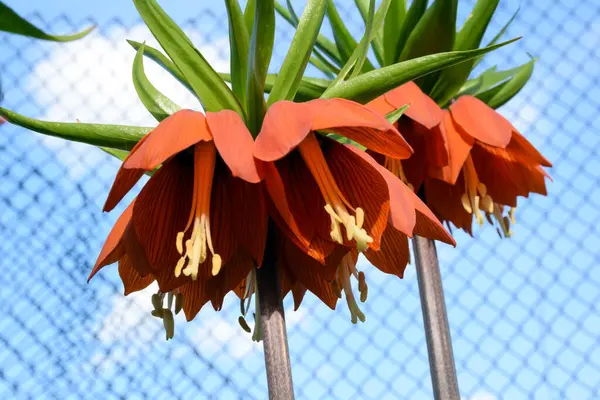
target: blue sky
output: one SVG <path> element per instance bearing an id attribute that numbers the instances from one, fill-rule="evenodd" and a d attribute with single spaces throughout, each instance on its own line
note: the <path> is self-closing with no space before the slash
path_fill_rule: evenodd
<path id="1" fill-rule="evenodd" d="M 466 399 L 555 398 L 581 399 L 598 397 L 600 367 L 598 339 L 600 287 L 599 261 L 600 158 L 598 154 L 600 91 L 597 72 L 600 68 L 600 10 L 589 2 L 574 8 L 568 1 L 537 1 L 522 6 L 522 12 L 506 37 L 525 35 L 517 45 L 487 57 L 486 65 L 514 66 L 527 60 L 526 51 L 540 57 L 531 84 L 501 111 L 555 163 L 547 199 L 537 195 L 520 201 L 515 237 L 501 242 L 489 226 L 473 238 L 457 233 L 458 249 L 439 246 L 460 385 Z M 231 300 L 220 315 L 207 309 L 190 325 L 179 319 L 175 341 L 163 342 L 160 321 L 150 318 L 148 294 L 124 300 L 115 268 L 105 270 L 99 281 L 86 285 L 84 280 L 115 215 L 102 214 L 99 210 L 118 164 L 99 151 L 45 139 L 13 127 L 2 127 L 0 146 L 7 156 L 0 161 L 2 212 L 0 219 L 4 275 L 0 292 L 0 338 L 8 350 L 0 356 L 0 395 L 22 399 L 45 392 L 54 397 L 120 394 L 160 397 L 170 393 L 228 398 L 239 390 L 260 399 L 265 393 L 262 353 L 236 325 L 237 305 Z M 403 281 L 382 275 L 363 263 L 370 285 L 366 325 L 351 326 L 343 302 L 334 313 L 310 298 L 303 313 L 288 313 L 291 352 L 298 398 L 429 398 L 431 389 L 414 271 L 410 266 Z M 149 34 L 140 26 L 132 3 L 121 0 L 88 1 L 6 1 L 24 16 L 35 12 L 66 34 L 67 25 L 60 16 L 66 15 L 76 26 L 83 27 L 91 14 L 101 29 L 83 42 L 60 46 L 10 38 L 0 42 L 0 51 L 8 56 L 0 65 L 7 81 L 5 106 L 32 116 L 55 119 L 118 123 L 153 123 L 135 98 L 128 72 L 133 56 L 123 39 L 150 40 Z M 227 33 L 221 1 L 161 1 L 169 14 L 185 25 L 192 38 L 218 67 L 227 69 Z M 184 105 L 196 107 L 189 95 L 147 61 L 150 76 L 160 89 Z M 274 65 L 280 63 L 290 36 L 288 27 L 281 20 Z M 496 31 L 518 6 L 516 1 L 504 2 L 493 25 Z M 344 14 L 357 35 L 362 28 L 356 14 Z M 201 14 L 197 29 L 189 29 L 194 16 Z M 114 21 L 118 16 L 128 31 Z"/>

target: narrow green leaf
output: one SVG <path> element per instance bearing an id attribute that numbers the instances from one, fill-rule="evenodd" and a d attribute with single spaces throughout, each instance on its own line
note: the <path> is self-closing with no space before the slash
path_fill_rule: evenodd
<path id="1" fill-rule="evenodd" d="M 129 155 L 129 151 L 121 150 L 105 147 L 99 147 L 101 150 L 107 153 L 120 160 L 120 161 L 124 161 L 127 156 Z"/>
<path id="2" fill-rule="evenodd" d="M 255 0 L 248 0 L 245 7 L 244 14 L 244 19 L 247 31 L 249 36 L 251 34 L 254 23 L 254 22 Z"/>
<path id="3" fill-rule="evenodd" d="M 517 16 L 520 10 L 520 5 L 512 16 L 502 28 L 487 45 L 486 47 L 496 44 L 504 34 L 515 19 Z M 475 62 L 473 68 L 478 65 L 481 61 L 483 57 L 479 57 Z"/>
<path id="4" fill-rule="evenodd" d="M 406 5 L 405 0 L 393 0 L 389 7 L 384 24 L 383 31 L 384 62 L 380 64 L 383 66 L 392 64 L 397 61 L 400 36 L 403 24 L 406 14 Z"/>
<path id="5" fill-rule="evenodd" d="M 271 58 L 274 40 L 275 21 L 274 0 L 262 0 L 255 3 L 255 16 L 250 45 L 248 62 L 247 93 L 248 126 L 250 131 L 254 135 L 258 135 L 264 115 L 266 111 L 264 96 L 265 83 Z"/>
<path id="6" fill-rule="evenodd" d="M 339 72 L 339 68 L 338 68 L 322 56 L 318 51 L 319 50 L 314 49 L 314 56 L 310 57 L 309 62 L 310 63 L 330 78 L 332 78 Z"/>
<path id="7" fill-rule="evenodd" d="M 367 24 L 367 30 L 360 43 L 356 48 L 346 64 L 331 83 L 330 87 L 328 88 L 327 92 L 344 80 L 353 67 L 353 72 L 352 77 L 357 76 L 361 69 L 360 65 L 356 64 L 361 60 L 366 58 L 366 53 L 368 50 L 368 46 L 374 35 L 374 32 L 381 29 L 391 0 L 383 0 L 376 13 L 372 24 Z M 372 4 L 374 8 L 374 3 L 372 3 Z"/>
<path id="8" fill-rule="evenodd" d="M 336 8 L 333 1 L 329 0 L 327 10 L 327 15 L 330 22 L 337 48 L 344 64 L 348 62 L 354 51 L 358 45 L 356 41 L 348 30 Z M 364 68 L 369 71 L 374 69 L 373 65 L 367 61 Z"/>
<path id="9" fill-rule="evenodd" d="M 189 83 L 186 79 L 181 72 L 169 58 L 157 49 L 147 45 L 144 45 L 144 55 L 154 61 L 169 73 L 183 85 L 193 94 L 197 96 Z M 142 47 L 142 43 L 131 40 L 126 41 L 137 51 Z"/>
<path id="10" fill-rule="evenodd" d="M 503 82 L 506 81 L 522 71 L 522 70 L 530 68 L 529 62 L 511 69 L 502 71 L 498 71 L 496 66 L 490 68 L 478 76 L 467 81 L 461 88 L 457 94 L 457 97 L 461 95 L 471 95 L 475 96 L 494 87 Z M 537 61 L 537 57 L 531 60 L 534 62 Z"/>
<path id="11" fill-rule="evenodd" d="M 409 60 L 414 58 L 437 53 L 450 51 L 453 49 L 456 26 L 456 20 L 458 0 L 436 0 L 426 11 L 410 35 L 400 57 L 400 61 Z M 425 93 L 429 94 L 439 75 L 440 74 L 434 73 L 423 78 L 416 82 Z"/>
<path id="12" fill-rule="evenodd" d="M 317 78 L 303 77 L 298 88 L 295 98 L 298 101 L 305 101 L 319 98 L 330 85 L 331 81 L 327 79 Z M 268 74 L 265 83 L 265 92 L 269 93 L 272 89 L 274 83 L 277 78 L 277 74 Z M 230 74 L 223 74 L 220 76 L 226 81 L 230 81 L 231 78 Z"/>
<path id="13" fill-rule="evenodd" d="M 133 83 L 139 98 L 147 109 L 153 116 L 159 122 L 166 118 L 173 113 L 182 109 L 179 106 L 164 95 L 154 87 L 145 74 L 143 63 L 144 43 L 142 45 L 135 55 L 132 72 Z"/>
<path id="14" fill-rule="evenodd" d="M 536 59 L 532 58 L 531 61 L 525 64 L 507 81 L 497 86 L 498 89 L 491 93 L 482 92 L 478 97 L 492 108 L 497 108 L 503 105 L 515 96 L 516 96 L 529 80 L 532 75 Z"/>
<path id="15" fill-rule="evenodd" d="M 457 33 L 453 50 L 457 51 L 478 48 L 488 25 L 497 7 L 499 0 L 478 0 L 475 6 L 459 32 Z M 431 97 L 439 104 L 444 105 L 455 95 L 457 90 L 467 81 L 475 62 L 474 59 L 450 68 L 446 69 L 440 73 L 438 80 L 431 92 Z"/>
<path id="16" fill-rule="evenodd" d="M 393 124 L 399 120 L 399 119 L 411 105 L 407 104 L 387 114 L 386 117 L 389 123 Z"/>
<path id="17" fill-rule="evenodd" d="M 377 29 L 373 27 L 375 11 L 375 0 L 370 0 L 369 5 L 368 15 L 365 24 L 365 33 L 361 41 L 357 47 L 357 58 L 351 74 L 350 76 L 351 78 L 357 76 L 361 72 L 368 53 L 369 45 L 375 38 Z M 387 5 L 389 6 L 389 1 L 387 1 Z"/>
<path id="18" fill-rule="evenodd" d="M 39 133 L 72 141 L 85 143 L 93 145 L 107 147 L 124 150 L 129 150 L 146 134 L 154 128 L 148 127 L 77 123 L 49 122 L 26 117 L 10 110 L 0 107 L 0 116 L 4 117 L 8 122 L 12 123 Z"/>
<path id="19" fill-rule="evenodd" d="M 337 65 L 340 66 L 344 64 L 339 53 L 337 49 L 336 44 L 323 35 L 319 34 L 317 38 L 316 44 L 316 48 L 322 52 Z M 297 27 L 297 20 L 294 19 L 294 14 L 285 7 L 276 1 L 275 4 L 275 8 L 278 14 L 279 14 L 290 24 L 295 27 Z"/>
<path id="20" fill-rule="evenodd" d="M 168 16 L 155 0 L 132 0 L 139 13 L 154 36 L 189 83 L 201 101 L 206 111 L 218 111 L 224 109 L 229 109 L 235 111 L 240 115 L 244 115 L 243 110 L 232 92 L 174 21 Z"/>
<path id="21" fill-rule="evenodd" d="M 337 85 L 322 96 L 325 98 L 345 98 L 365 103 L 402 84 L 439 70 L 468 60 L 499 48 L 520 39 L 516 38 L 490 47 L 466 51 L 440 53 L 421 57 L 375 70 L 361 75 Z"/>
<path id="22" fill-rule="evenodd" d="M 240 104 L 245 104 L 246 92 L 246 81 L 248 64 L 249 36 L 241 9 L 237 0 L 225 0 L 227 10 L 229 25 L 230 55 L 230 68 L 232 76 L 232 88 Z"/>
<path id="23" fill-rule="evenodd" d="M 371 43 L 375 57 L 380 65 L 384 65 L 384 58 L 383 31 L 382 29 L 376 32 Z M 369 18 L 369 0 L 354 0 L 357 7 L 365 24 L 365 28 L 367 26 Z"/>
<path id="24" fill-rule="evenodd" d="M 403 52 L 409 37 L 421 19 L 427 8 L 427 0 L 413 0 L 403 20 L 397 42 L 398 44 L 392 62 L 385 65 L 389 65 L 401 61 L 400 59 L 402 52 Z"/>
<path id="25" fill-rule="evenodd" d="M 45 32 L 32 24 L 20 16 L 13 10 L 7 6 L 2 2 L 0 2 L 0 31 L 21 35 L 38 39 L 59 42 L 68 42 L 82 38 L 91 32 L 96 27 L 94 25 L 78 33 L 70 35 L 53 35 Z"/>
<path id="26" fill-rule="evenodd" d="M 327 0 L 310 0 L 306 6 L 299 22 L 293 39 L 273 86 L 268 99 L 268 106 L 279 100 L 293 100 L 300 84 L 311 54 L 325 15 Z"/>

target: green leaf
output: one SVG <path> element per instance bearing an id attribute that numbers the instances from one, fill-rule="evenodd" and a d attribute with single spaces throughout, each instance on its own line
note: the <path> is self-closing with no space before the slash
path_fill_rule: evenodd
<path id="1" fill-rule="evenodd" d="M 296 101 L 301 101 L 301 102 L 319 98 L 330 85 L 331 81 L 327 79 L 317 78 L 303 77 L 298 88 L 295 98 Z M 272 89 L 274 83 L 277 78 L 277 74 L 268 74 L 265 83 L 265 92 L 269 93 Z M 230 74 L 223 74 L 221 76 L 225 81 L 230 81 L 231 77 Z"/>
<path id="2" fill-rule="evenodd" d="M 165 13 L 155 0 L 132 0 L 139 13 L 154 36 L 183 75 L 200 99 L 206 111 L 218 111 L 224 109 L 231 109 L 243 117 L 244 113 L 234 94 L 195 47 L 189 39 L 173 20 Z"/>
<path id="3" fill-rule="evenodd" d="M 398 52 L 400 36 L 406 12 L 406 5 L 405 0 L 393 0 L 389 7 L 384 24 L 383 31 L 384 32 L 383 37 L 384 60 L 381 66 L 390 65 L 396 62 L 399 56 Z"/>
<path id="4" fill-rule="evenodd" d="M 375 34 L 371 43 L 375 57 L 380 65 L 384 65 L 384 54 L 383 37 L 382 30 L 378 30 Z M 365 24 L 365 28 L 368 24 L 369 18 L 369 10 L 370 4 L 369 0 L 354 0 L 357 7 Z"/>
<path id="5" fill-rule="evenodd" d="M 407 104 L 391 112 L 386 115 L 386 118 L 389 123 L 393 124 L 399 120 L 399 119 L 411 105 Z"/>
<path id="6" fill-rule="evenodd" d="M 327 0 L 310 0 L 306 6 L 300 20 L 294 37 L 273 86 L 268 99 L 268 106 L 279 100 L 293 100 L 295 96 L 303 76 L 324 18 L 327 2 Z"/>
<path id="7" fill-rule="evenodd" d="M 245 104 L 246 98 L 246 81 L 248 64 L 249 36 L 241 9 L 237 0 L 225 0 L 229 23 L 230 57 L 230 68 L 232 76 L 232 88 L 240 104 Z"/>
<path id="8" fill-rule="evenodd" d="M 139 97 L 142 102 L 147 109 L 153 116 L 159 122 L 166 118 L 173 113 L 182 109 L 177 104 L 172 101 L 155 88 L 145 75 L 143 63 L 144 43 L 142 45 L 135 55 L 132 71 L 132 75 L 134 86 Z"/>
<path id="9" fill-rule="evenodd" d="M 529 62 L 518 68 L 518 71 L 507 81 L 485 92 L 480 93 L 477 97 L 488 104 L 491 108 L 497 108 L 503 105 L 520 92 L 520 91 L 530 79 L 532 75 L 536 59 L 532 58 Z"/>
<path id="10" fill-rule="evenodd" d="M 458 0 L 436 0 L 426 11 L 410 35 L 400 57 L 400 61 L 409 60 L 414 58 L 437 53 L 450 51 L 453 49 L 456 26 L 456 19 Z M 434 73 L 416 82 L 427 95 L 433 87 L 439 75 L 440 74 Z"/>
<path id="11" fill-rule="evenodd" d="M 361 75 L 339 84 L 328 91 L 324 98 L 344 98 L 354 100 L 364 104 L 382 94 L 407 82 L 447 67 L 455 65 L 499 48 L 520 39 L 516 38 L 487 48 L 465 51 L 441 53 L 421 57 L 375 70 Z"/>
<path id="12" fill-rule="evenodd" d="M 250 36 L 254 23 L 255 1 L 256 0 L 248 0 L 245 7 L 244 14 L 244 19 L 246 27 L 246 30 Z"/>
<path id="13" fill-rule="evenodd" d="M 13 10 L 7 6 L 2 2 L 0 2 L 0 31 L 21 35 L 38 39 L 59 42 L 68 42 L 82 38 L 91 32 L 96 27 L 94 25 L 78 33 L 70 35 L 52 35 L 45 32 L 32 24 L 20 16 Z"/>
<path id="14" fill-rule="evenodd" d="M 263 118 L 266 111 L 264 96 L 265 82 L 272 53 L 274 39 L 275 21 L 274 0 L 261 0 L 255 3 L 255 16 L 250 45 L 248 62 L 247 93 L 248 126 L 250 131 L 253 135 L 257 135 L 261 127 Z"/>
<path id="15" fill-rule="evenodd" d="M 517 16 L 520 10 L 520 5 L 512 16 L 502 28 L 495 36 L 487 45 L 486 47 L 496 44 L 504 34 L 509 27 L 515 19 Z M 473 68 L 478 65 L 481 61 L 483 57 L 479 57 L 475 62 Z"/>
<path id="16" fill-rule="evenodd" d="M 329 19 L 338 51 L 344 64 L 346 64 L 351 57 L 358 45 L 356 41 L 350 33 L 341 18 L 335 6 L 333 1 L 329 0 L 327 10 L 327 15 Z M 373 65 L 367 61 L 364 68 L 369 71 L 374 69 Z"/>
<path id="17" fill-rule="evenodd" d="M 101 150 L 107 153 L 120 160 L 120 161 L 124 161 L 127 156 L 129 155 L 129 151 L 121 150 L 105 147 L 99 147 Z"/>
<path id="18" fill-rule="evenodd" d="M 326 93 L 338 84 L 344 80 L 352 68 L 354 68 L 351 77 L 355 77 L 362 69 L 359 63 L 366 58 L 366 54 L 368 50 L 368 45 L 373 38 L 377 30 L 381 29 L 391 0 L 383 0 L 376 13 L 372 24 L 367 24 L 367 30 L 360 43 L 356 48 L 344 67 L 332 82 Z M 372 2 L 372 6 L 374 7 L 374 2 Z"/>
<path id="19" fill-rule="evenodd" d="M 457 96 L 464 95 L 471 95 L 475 96 L 511 78 L 518 73 L 525 69 L 529 68 L 529 62 L 519 66 L 508 70 L 498 71 L 496 66 L 490 68 L 478 76 L 467 81 L 461 88 L 457 94 Z M 532 59 L 533 63 L 538 59 Z"/>
<path id="20" fill-rule="evenodd" d="M 170 59 L 158 50 L 150 46 L 144 44 L 144 55 L 154 61 L 169 73 L 183 85 L 193 94 L 197 97 L 191 86 L 180 71 Z M 131 40 L 126 41 L 137 51 L 142 47 L 142 43 Z"/>
<path id="21" fill-rule="evenodd" d="M 93 145 L 107 147 L 124 150 L 129 150 L 146 134 L 154 128 L 148 127 L 79 123 L 48 122 L 30 118 L 4 108 L 0 107 L 0 116 L 4 117 L 8 122 L 15 124 L 39 133 L 72 141 L 85 143 Z"/>
<path id="22" fill-rule="evenodd" d="M 386 63 L 387 66 L 400 61 L 400 57 L 406 45 L 408 39 L 425 12 L 427 7 L 427 0 L 413 0 L 402 23 L 397 41 L 398 44 L 391 63 Z"/>
<path id="23" fill-rule="evenodd" d="M 314 49 L 314 56 L 309 58 L 309 63 L 314 66 L 330 78 L 333 78 L 340 71 L 338 67 L 334 65 L 321 55 L 317 49 Z"/>
<path id="24" fill-rule="evenodd" d="M 361 72 L 368 53 L 369 45 L 375 37 L 377 29 L 379 26 L 375 29 L 373 29 L 375 10 L 375 0 L 371 0 L 369 3 L 369 7 L 368 14 L 365 24 L 365 31 L 364 35 L 352 56 L 353 57 L 357 54 L 355 64 L 352 71 L 351 78 L 357 76 Z M 389 6 L 389 1 L 387 1 L 387 6 Z M 382 4 L 386 3 L 385 0 Z"/>
<path id="25" fill-rule="evenodd" d="M 339 66 L 343 65 L 343 62 L 335 43 L 331 41 L 326 37 L 322 35 L 318 35 L 316 43 L 316 48 L 322 52 L 337 65 Z M 278 2 L 276 0 L 275 4 L 275 8 L 278 14 L 279 14 L 290 24 L 295 27 L 297 27 L 297 19 L 294 18 L 295 13 L 289 10 Z"/>
<path id="26" fill-rule="evenodd" d="M 459 32 L 457 33 L 453 51 L 468 50 L 478 48 L 488 25 L 497 7 L 499 0 L 478 0 L 475 6 Z M 444 105 L 455 95 L 457 90 L 465 83 L 469 76 L 476 60 L 474 59 L 445 70 L 441 72 L 439 78 L 431 92 L 431 96 L 439 105 Z"/>

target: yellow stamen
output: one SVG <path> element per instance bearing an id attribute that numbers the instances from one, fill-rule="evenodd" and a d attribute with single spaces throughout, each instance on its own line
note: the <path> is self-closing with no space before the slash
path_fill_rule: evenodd
<path id="1" fill-rule="evenodd" d="M 358 306 L 352 289 L 351 278 L 353 276 L 358 280 L 358 284 L 361 302 L 365 302 L 367 298 L 368 289 L 363 272 L 357 272 L 353 256 L 350 252 L 341 260 L 336 273 L 336 280 L 332 283 L 332 287 L 335 293 L 341 298 L 341 291 L 343 290 L 349 310 L 350 310 L 352 323 L 356 324 L 359 319 L 363 323 L 366 318 Z"/>
<path id="2" fill-rule="evenodd" d="M 212 274 L 217 275 L 220 270 L 222 262 L 221 257 L 215 253 L 212 242 L 209 219 L 210 211 L 210 200 L 216 157 L 216 148 L 212 142 L 201 142 L 195 146 L 194 159 L 194 182 L 192 206 L 189 219 L 183 231 L 178 233 L 176 240 L 176 247 L 181 257 L 175 267 L 174 273 L 177 278 L 182 274 L 196 280 L 199 272 L 199 266 L 206 261 L 209 251 L 212 255 Z M 185 251 L 184 253 L 183 239 L 193 222 L 193 227 L 191 235 L 185 243 Z"/>
<path id="3" fill-rule="evenodd" d="M 340 225 L 344 226 L 346 233 L 346 240 L 350 241 L 354 240 L 356 244 L 358 251 L 365 251 L 369 244 L 373 242 L 373 238 L 362 228 L 365 218 L 364 210 L 359 207 L 353 208 L 343 195 L 337 185 L 324 157 L 317 139 L 313 133 L 310 133 L 298 148 L 306 164 L 318 185 L 326 204 L 325 209 L 329 215 L 331 220 L 331 230 L 330 235 L 332 240 L 340 244 L 344 244 L 344 237 L 342 234 Z M 350 214 L 352 210 L 355 215 Z"/>
<path id="4" fill-rule="evenodd" d="M 490 195 L 488 194 L 486 185 L 479 181 L 472 158 L 469 154 L 463 167 L 463 175 L 465 183 L 465 192 L 461 197 L 461 201 L 464 209 L 469 213 L 474 215 L 479 225 L 483 225 L 484 221 L 484 217 L 480 210 L 482 210 L 487 213 L 494 213 L 494 203 Z"/>

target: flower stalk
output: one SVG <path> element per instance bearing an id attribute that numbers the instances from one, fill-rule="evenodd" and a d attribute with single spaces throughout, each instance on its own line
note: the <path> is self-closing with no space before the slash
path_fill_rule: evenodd
<path id="1" fill-rule="evenodd" d="M 416 235 L 413 239 L 413 244 L 421 305 L 427 345 L 433 391 L 435 400 L 460 400 L 450 332 L 443 291 L 440 269 L 434 241 Z"/>

